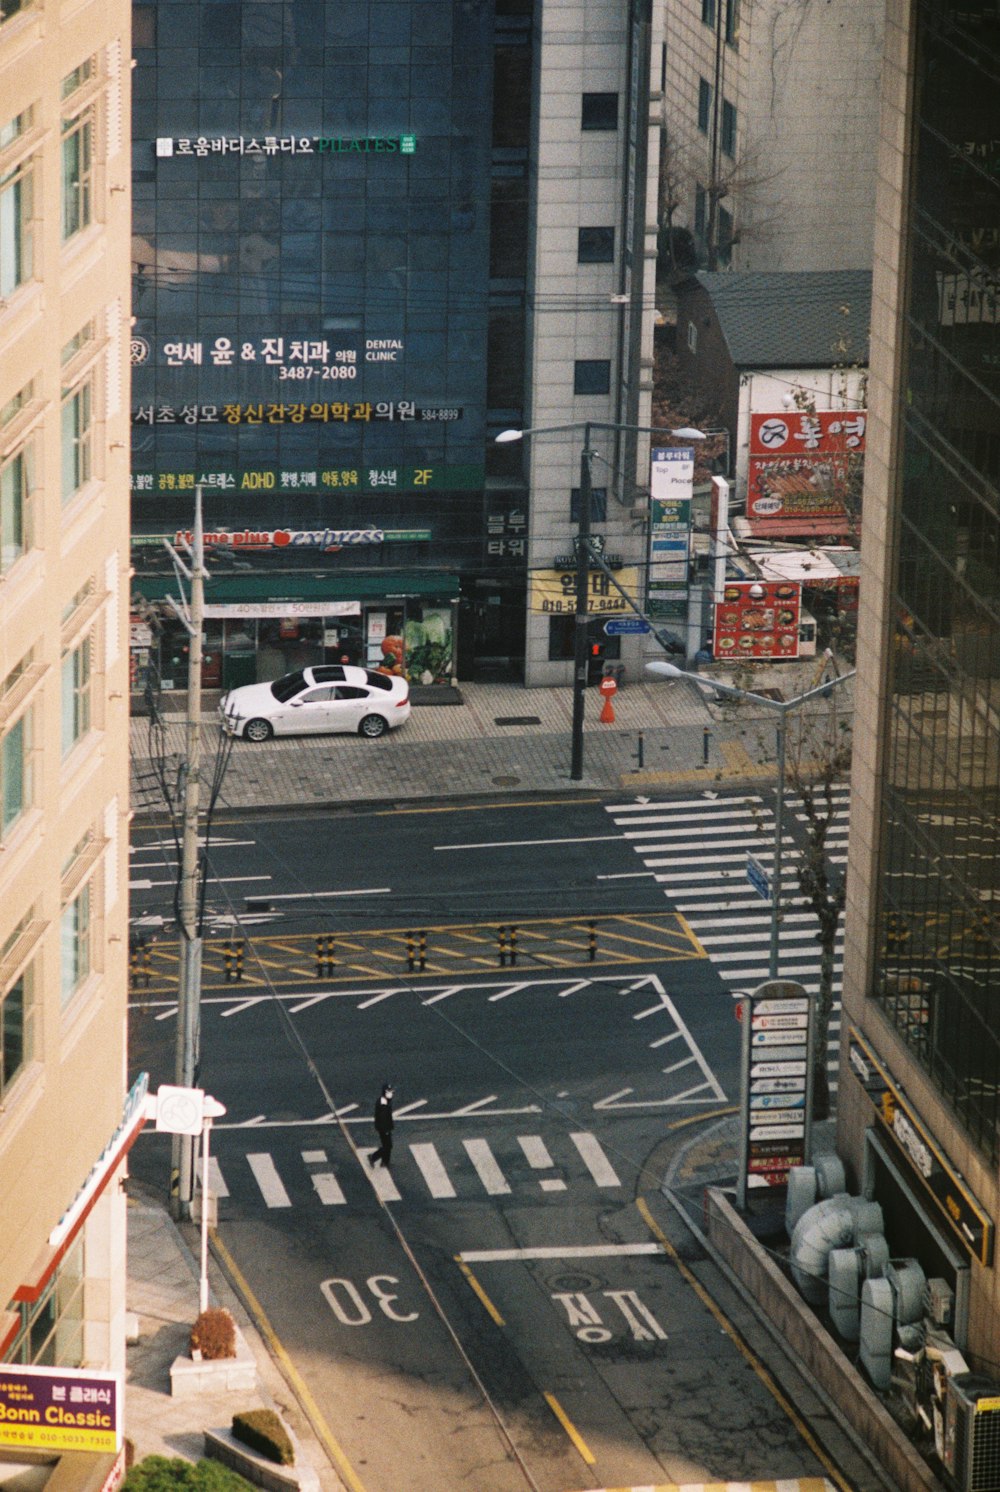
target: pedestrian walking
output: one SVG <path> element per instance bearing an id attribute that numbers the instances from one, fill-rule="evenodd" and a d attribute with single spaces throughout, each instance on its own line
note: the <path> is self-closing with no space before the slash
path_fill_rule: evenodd
<path id="1" fill-rule="evenodd" d="M 392 1104 L 393 1100 L 393 1089 L 387 1081 L 382 1086 L 381 1092 L 376 1102 L 374 1113 L 374 1123 L 380 1142 L 379 1148 L 371 1153 L 370 1160 L 373 1167 L 380 1162 L 384 1168 L 389 1168 L 392 1149 L 392 1133 L 394 1125 Z"/>

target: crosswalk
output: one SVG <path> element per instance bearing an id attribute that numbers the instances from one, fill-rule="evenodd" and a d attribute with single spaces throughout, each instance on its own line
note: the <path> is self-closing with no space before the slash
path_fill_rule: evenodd
<path id="1" fill-rule="evenodd" d="M 752 886 L 747 876 L 747 857 L 751 854 L 770 878 L 774 863 L 774 816 L 763 797 L 750 793 L 739 797 L 705 796 L 678 801 L 636 802 L 609 805 L 608 812 L 672 904 L 684 916 L 724 982 L 733 992 L 750 990 L 768 978 L 771 909 Z M 798 981 L 814 992 L 818 987 L 820 952 L 817 940 L 817 921 L 798 891 L 796 868 L 802 852 L 793 846 L 791 818 L 807 821 L 800 798 L 790 792 L 786 799 L 786 830 L 782 869 L 783 884 L 778 967 L 779 977 Z M 846 867 L 849 802 L 849 788 L 845 785 L 834 790 L 834 817 L 826 841 L 832 864 Z M 834 973 L 835 1012 L 830 1027 L 830 1084 L 835 1092 L 843 944 L 842 929 L 836 943 Z"/>
<path id="2" fill-rule="evenodd" d="M 398 1125 L 391 1170 L 370 1166 L 368 1146 L 334 1163 L 327 1148 L 284 1149 L 278 1154 L 256 1148 L 241 1154 L 230 1143 L 223 1157 L 209 1156 L 208 1187 L 215 1199 L 251 1209 L 263 1206 L 271 1212 L 312 1204 L 327 1207 L 371 1205 L 372 1191 L 382 1202 L 465 1201 L 491 1197 L 548 1195 L 585 1187 L 607 1194 L 621 1189 L 623 1184 L 615 1164 L 594 1133 L 575 1130 L 557 1140 L 534 1134 L 489 1141 L 479 1136 L 457 1140 L 398 1142 Z"/>

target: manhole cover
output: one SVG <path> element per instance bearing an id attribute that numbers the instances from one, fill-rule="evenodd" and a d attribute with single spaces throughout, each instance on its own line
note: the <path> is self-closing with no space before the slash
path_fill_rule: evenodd
<path id="1" fill-rule="evenodd" d="M 528 725 L 541 724 L 540 717 L 532 715 L 526 715 L 524 716 L 502 717 L 495 717 L 495 723 L 499 726 Z"/>
<path id="2" fill-rule="evenodd" d="M 505 787 L 511 787 L 519 785 L 521 778 L 514 776 L 498 776 L 491 779 L 494 785 Z"/>

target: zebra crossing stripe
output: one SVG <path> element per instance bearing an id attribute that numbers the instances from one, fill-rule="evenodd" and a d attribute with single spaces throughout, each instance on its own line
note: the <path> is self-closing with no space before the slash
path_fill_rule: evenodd
<path id="1" fill-rule="evenodd" d="M 586 1132 L 575 1132 L 570 1134 L 570 1138 L 597 1186 L 604 1188 L 613 1188 L 622 1185 L 619 1178 L 595 1136 Z"/>
<path id="2" fill-rule="evenodd" d="M 408 1147 L 427 1185 L 431 1196 L 437 1199 L 456 1197 L 456 1192 L 434 1144 L 430 1143 L 414 1143 Z"/>
<path id="3" fill-rule="evenodd" d="M 510 1195 L 511 1188 L 495 1159 L 488 1143 L 483 1139 L 463 1140 L 463 1145 L 488 1195 Z"/>
<path id="4" fill-rule="evenodd" d="M 293 1206 L 291 1200 L 283 1184 L 270 1154 L 264 1153 L 247 1154 L 247 1161 L 254 1176 L 266 1204 L 270 1208 L 284 1208 Z"/>

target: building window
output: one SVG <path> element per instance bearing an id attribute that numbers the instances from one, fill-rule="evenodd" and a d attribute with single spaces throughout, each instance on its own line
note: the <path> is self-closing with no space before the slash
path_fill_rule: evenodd
<path id="1" fill-rule="evenodd" d="M 724 98 L 722 109 L 721 134 L 721 147 L 723 152 L 731 158 L 735 156 L 736 150 L 737 122 L 737 111 L 735 106 Z"/>
<path id="2" fill-rule="evenodd" d="M 734 46 L 738 43 L 740 19 L 739 0 L 726 0 L 725 21 L 725 38 L 727 43 Z"/>
<path id="3" fill-rule="evenodd" d="M 89 225 L 93 218 L 94 122 L 94 107 L 91 105 L 72 117 L 63 121 L 61 168 L 62 232 L 64 242 Z"/>
<path id="4" fill-rule="evenodd" d="M 29 523 L 29 498 L 32 487 L 33 447 L 26 446 L 14 454 L 0 469 L 0 575 L 5 575 L 30 546 Z"/>
<path id="5" fill-rule="evenodd" d="M 714 29 L 716 21 L 716 0 L 702 0 L 701 17 L 703 24 Z"/>
<path id="6" fill-rule="evenodd" d="M 700 183 L 696 183 L 695 196 L 694 229 L 696 237 L 703 242 L 705 237 L 707 220 L 707 195 L 706 190 Z"/>
<path id="7" fill-rule="evenodd" d="M 703 78 L 699 78 L 698 101 L 698 128 L 700 132 L 707 134 L 711 122 L 712 88 L 709 82 Z"/>
<path id="8" fill-rule="evenodd" d="M 63 909 L 60 921 L 60 994 L 61 1006 L 64 1010 L 76 992 L 81 988 L 91 971 L 91 885 L 88 881 Z"/>
<path id="9" fill-rule="evenodd" d="M 62 499 L 64 504 L 91 479 L 92 469 L 93 379 L 88 377 L 68 393 L 63 401 L 61 424 L 62 468 Z"/>
<path id="10" fill-rule="evenodd" d="M 603 487 L 591 487 L 591 521 L 606 522 L 607 514 L 607 489 Z M 580 491 L 579 487 L 574 487 L 571 491 L 570 518 L 573 522 L 578 523 L 580 512 Z"/>
<path id="11" fill-rule="evenodd" d="M 92 640 L 89 634 L 75 647 L 65 652 L 62 659 L 61 684 L 61 737 L 62 757 L 66 757 L 77 743 L 89 732 L 91 723 L 91 692 L 92 688 L 91 661 Z"/>
<path id="12" fill-rule="evenodd" d="M 607 93 L 583 93 L 582 98 L 581 129 L 585 130 L 598 131 L 615 131 L 618 127 L 618 94 L 614 92 Z"/>
<path id="13" fill-rule="evenodd" d="M 33 208 L 33 162 L 30 158 L 16 164 L 0 175 L 0 298 L 6 298 L 17 288 L 31 278 L 33 266 L 32 216 Z"/>
<path id="14" fill-rule="evenodd" d="M 614 259 L 615 228 L 611 227 L 580 227 L 578 231 L 578 263 L 612 263 Z"/>
<path id="15" fill-rule="evenodd" d="M 84 1241 L 81 1234 L 73 1243 L 62 1260 L 54 1277 L 37 1301 L 29 1303 L 15 1303 L 13 1308 L 20 1317 L 20 1325 L 7 1354 L 7 1361 L 18 1364 L 68 1368 L 81 1366 L 83 1362 L 84 1292 Z"/>
<path id="16" fill-rule="evenodd" d="M 8 728 L 0 741 L 0 835 L 4 836 L 32 804 L 31 756 L 31 711 L 29 710 Z"/>
<path id="17" fill-rule="evenodd" d="M 0 24 L 29 7 L 32 0 L 0 0 Z"/>
<path id="18" fill-rule="evenodd" d="M 726 268 L 731 264 L 734 238 L 734 227 L 732 214 L 720 204 L 718 216 L 718 236 L 717 255 L 720 266 Z"/>
<path id="19" fill-rule="evenodd" d="M 590 360 L 576 360 L 574 364 L 574 395 L 596 395 L 610 393 L 610 360 L 592 359 Z"/>
<path id="20" fill-rule="evenodd" d="M 33 970 L 30 964 L 0 996 L 0 1103 L 4 1100 L 11 1087 L 33 1056 L 34 997 L 33 992 Z M 20 927 L 0 951 L 0 960 L 21 934 Z"/>

